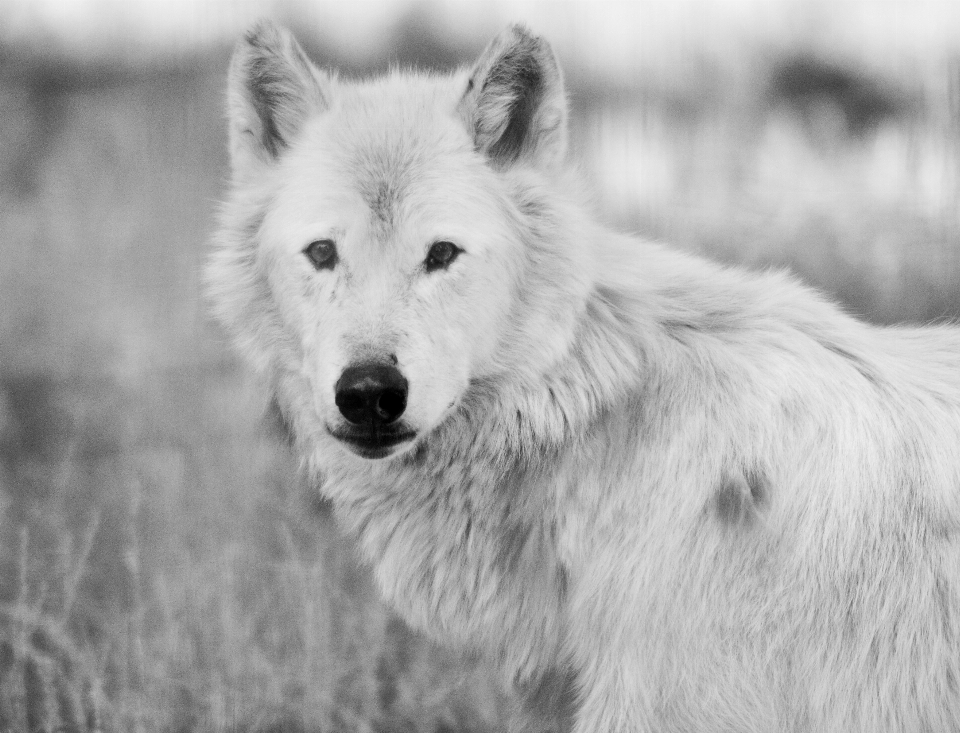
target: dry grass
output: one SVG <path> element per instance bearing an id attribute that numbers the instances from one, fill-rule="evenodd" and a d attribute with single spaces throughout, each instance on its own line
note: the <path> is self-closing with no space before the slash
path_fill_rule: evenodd
<path id="1" fill-rule="evenodd" d="M 499 728 L 509 700 L 484 668 L 437 650 L 380 606 L 369 579 L 263 415 L 262 397 L 204 316 L 197 275 L 225 173 L 222 97 L 223 53 L 161 68 L 106 71 L 20 58 L 0 71 L 0 644 L 0 731 L 485 731 Z M 638 79 L 631 102 L 573 74 L 577 138 L 604 195 L 606 215 L 637 229 L 730 260 L 789 265 L 874 320 L 925 319 L 959 314 L 958 113 L 949 97 L 928 92 L 950 81 L 950 69 L 915 80 L 919 104 L 879 117 L 867 131 L 850 131 L 828 97 L 809 107 L 769 93 L 769 62 L 730 47 L 720 76 Z"/>

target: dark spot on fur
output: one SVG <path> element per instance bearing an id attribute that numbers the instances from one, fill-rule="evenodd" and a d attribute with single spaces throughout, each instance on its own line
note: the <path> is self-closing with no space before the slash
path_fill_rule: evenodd
<path id="1" fill-rule="evenodd" d="M 748 518 L 750 509 L 748 497 L 749 490 L 742 481 L 741 476 L 734 479 L 727 479 L 722 482 L 715 493 L 713 501 L 715 513 L 723 524 L 734 526 L 742 524 Z"/>
<path id="2" fill-rule="evenodd" d="M 526 731 L 549 731 L 557 733 L 567 733 L 573 730 L 576 715 L 580 704 L 577 674 L 572 668 L 551 668 L 536 680 L 516 685 L 521 698 L 522 712 L 527 718 L 522 729 Z"/>
<path id="3" fill-rule="evenodd" d="M 747 469 L 744 473 L 745 479 L 749 488 L 751 498 L 755 506 L 762 509 L 769 503 L 769 481 L 765 473 L 760 467 L 755 466 Z"/>
<path id="4" fill-rule="evenodd" d="M 754 519 L 758 506 L 766 492 L 761 482 L 755 479 L 752 485 L 750 479 L 738 474 L 733 476 L 728 476 L 721 481 L 712 499 L 713 511 L 722 524 L 729 527 L 749 526 Z"/>

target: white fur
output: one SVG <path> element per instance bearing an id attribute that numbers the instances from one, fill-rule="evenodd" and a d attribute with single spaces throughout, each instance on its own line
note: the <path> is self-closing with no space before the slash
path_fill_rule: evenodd
<path id="1" fill-rule="evenodd" d="M 437 77 L 397 72 L 373 81 L 343 83 L 316 70 L 284 80 L 314 105 L 288 119 L 273 157 L 242 131 L 258 123 L 243 93 L 248 56 L 259 51 L 250 39 L 238 45 L 231 80 L 233 138 L 253 144 L 250 155 L 234 155 L 235 178 L 208 274 L 215 307 L 240 348 L 266 377 L 346 530 L 355 535 L 387 598 L 409 621 L 445 642 L 485 653 L 528 695 L 530 713 L 576 731 L 960 732 L 960 329 L 878 328 L 857 321 L 786 275 L 726 268 L 606 229 L 590 216 L 568 175 L 555 172 L 564 150 L 562 82 L 546 44 L 514 28 L 495 42 L 472 71 Z M 391 352 L 411 385 L 407 414 L 418 438 L 385 460 L 360 459 L 328 433 L 338 418 L 332 385 L 349 362 Z M 515 53 L 545 81 L 521 144 L 501 159 L 494 144 L 513 108 L 486 79 L 498 67 L 511 81 Z M 313 238 L 334 236 L 343 259 L 333 271 L 316 272 L 300 252 Z M 447 271 L 426 275 L 419 265 L 434 240 L 449 239 L 466 250 Z M 262 26 L 251 35 L 268 46 L 279 31 Z M 303 53 L 283 43 L 279 54 Z"/>

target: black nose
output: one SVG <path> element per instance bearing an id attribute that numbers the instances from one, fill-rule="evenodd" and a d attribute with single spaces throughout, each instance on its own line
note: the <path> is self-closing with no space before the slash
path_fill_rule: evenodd
<path id="1" fill-rule="evenodd" d="M 342 415 L 353 425 L 373 427 L 390 424 L 399 418 L 405 410 L 408 390 L 408 382 L 396 367 L 382 364 L 370 363 L 350 367 L 344 370 L 335 387 L 335 402 Z"/>

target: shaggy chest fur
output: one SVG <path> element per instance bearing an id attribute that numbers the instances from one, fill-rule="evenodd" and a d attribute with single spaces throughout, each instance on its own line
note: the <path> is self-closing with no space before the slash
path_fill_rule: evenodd
<path id="1" fill-rule="evenodd" d="M 381 590 L 410 622 L 446 641 L 490 653 L 518 679 L 526 679 L 555 662 L 561 642 L 567 574 L 557 554 L 558 477 L 541 464 L 525 466 L 519 458 L 494 457 L 475 444 L 462 455 L 450 454 L 441 436 L 439 450 L 429 442 L 409 456 L 389 464 L 363 465 L 345 455 L 328 470 L 326 483 L 343 526 L 357 535 L 365 556 L 372 562 Z"/>

